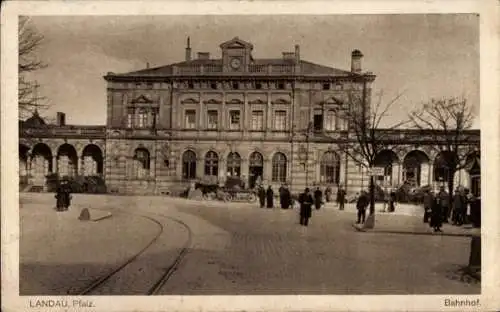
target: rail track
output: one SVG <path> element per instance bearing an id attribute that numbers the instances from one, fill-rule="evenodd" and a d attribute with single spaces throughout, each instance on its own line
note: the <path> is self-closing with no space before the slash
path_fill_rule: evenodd
<path id="1" fill-rule="evenodd" d="M 159 229 L 155 236 L 140 250 L 132 256 L 127 259 L 110 271 L 94 279 L 91 283 L 80 289 L 75 291 L 68 290 L 68 295 L 78 296 L 91 295 L 101 288 L 112 278 L 139 259 L 145 252 L 157 243 L 158 240 L 164 231 L 164 226 L 160 221 L 152 217 L 144 215 L 133 213 L 119 209 L 97 209 L 100 210 L 111 211 L 117 213 L 138 216 L 149 220 L 157 225 Z M 188 234 L 188 238 L 177 255 L 174 260 L 149 288 L 144 291 L 144 295 L 156 295 L 168 281 L 175 272 L 186 255 L 192 244 L 192 232 L 189 226 L 181 220 L 168 216 L 157 213 L 151 213 L 152 215 L 167 219 L 180 225 L 186 229 Z"/>

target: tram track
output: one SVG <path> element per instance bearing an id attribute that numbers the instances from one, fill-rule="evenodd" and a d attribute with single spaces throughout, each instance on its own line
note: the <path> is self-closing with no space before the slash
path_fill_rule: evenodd
<path id="1" fill-rule="evenodd" d="M 117 208 L 105 208 L 107 209 L 94 208 L 94 209 L 136 216 L 144 218 L 152 222 L 157 225 L 159 229 L 155 236 L 141 249 L 136 253 L 111 270 L 94 279 L 91 283 L 76 291 L 68 290 L 68 295 L 78 296 L 91 295 L 98 293 L 111 279 L 139 260 L 149 250 L 157 243 L 164 232 L 165 228 L 164 224 L 155 217 L 164 218 L 182 226 L 187 232 L 188 237 L 173 260 L 169 265 L 155 280 L 148 288 L 143 291 L 143 295 L 155 295 L 159 293 L 163 287 L 177 270 L 182 261 L 187 254 L 192 244 L 192 232 L 190 227 L 183 221 L 173 217 L 157 213 L 150 213 L 153 217 L 141 214 L 133 213 Z"/>

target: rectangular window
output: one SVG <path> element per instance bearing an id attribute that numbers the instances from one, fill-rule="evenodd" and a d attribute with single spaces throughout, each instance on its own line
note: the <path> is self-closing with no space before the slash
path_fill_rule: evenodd
<path id="1" fill-rule="evenodd" d="M 185 128 L 188 129 L 195 129 L 196 127 L 196 110 L 186 110 L 185 113 Z"/>
<path id="2" fill-rule="evenodd" d="M 275 111 L 274 121 L 275 129 L 275 130 L 279 130 L 283 131 L 287 129 L 287 121 L 286 123 L 287 112 L 283 110 L 282 110 Z"/>
<path id="3" fill-rule="evenodd" d="M 139 128 L 145 128 L 147 125 L 148 118 L 147 111 L 143 110 L 141 110 L 137 115 L 137 122 L 136 126 Z"/>
<path id="4" fill-rule="evenodd" d="M 239 84 L 236 82 L 235 81 L 232 85 L 233 89 L 236 89 L 234 90 L 239 89 Z"/>
<path id="5" fill-rule="evenodd" d="M 323 114 L 321 110 L 318 110 L 314 112 L 313 123 L 313 130 L 316 131 L 322 131 L 323 129 Z"/>
<path id="6" fill-rule="evenodd" d="M 217 129 L 218 127 L 218 111 L 216 110 L 211 110 L 207 111 L 207 128 L 210 129 Z"/>
<path id="7" fill-rule="evenodd" d="M 263 124 L 264 126 L 264 115 L 263 111 L 253 111 L 252 114 L 252 122 L 251 129 L 254 130 L 262 130 L 264 129 Z"/>
<path id="8" fill-rule="evenodd" d="M 330 131 L 336 130 L 337 124 L 337 116 L 335 112 L 336 111 L 330 110 L 328 112 L 327 110 L 325 121 L 325 130 Z"/>
<path id="9" fill-rule="evenodd" d="M 323 86 L 323 90 L 330 90 L 330 83 L 324 83 Z"/>
<path id="10" fill-rule="evenodd" d="M 240 111 L 238 110 L 231 110 L 230 113 L 230 130 L 239 130 L 240 128 Z"/>
<path id="11" fill-rule="evenodd" d="M 211 83 L 211 89 L 217 89 L 217 83 Z"/>
<path id="12" fill-rule="evenodd" d="M 127 128 L 133 128 L 134 118 L 134 111 L 133 109 L 129 109 L 127 113 Z"/>
<path id="13" fill-rule="evenodd" d="M 262 84 L 258 82 L 255 84 L 255 88 L 258 89 L 262 89 Z"/>
<path id="14" fill-rule="evenodd" d="M 284 89 L 285 87 L 284 83 L 281 83 L 281 82 L 277 84 L 277 89 Z"/>

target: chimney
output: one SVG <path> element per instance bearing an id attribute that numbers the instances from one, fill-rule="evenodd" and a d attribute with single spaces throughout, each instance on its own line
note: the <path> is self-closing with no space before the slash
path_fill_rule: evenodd
<path id="1" fill-rule="evenodd" d="M 295 45 L 295 60 L 298 65 L 300 62 L 300 47 L 299 45 Z"/>
<path id="2" fill-rule="evenodd" d="M 188 37 L 187 40 L 187 46 L 185 50 L 185 61 L 191 61 L 191 52 L 190 41 L 190 37 Z"/>
<path id="3" fill-rule="evenodd" d="M 351 72 L 357 73 L 361 73 L 362 69 L 362 61 L 363 55 L 360 50 L 355 49 L 357 50 L 353 50 L 351 54 Z"/>
<path id="4" fill-rule="evenodd" d="M 208 60 L 210 57 L 210 53 L 208 52 L 198 52 L 197 55 L 199 56 L 197 56 L 199 60 Z"/>
<path id="5" fill-rule="evenodd" d="M 61 112 L 57 112 L 57 118 L 56 122 L 57 126 L 64 126 L 66 125 L 65 120 L 65 113 Z"/>

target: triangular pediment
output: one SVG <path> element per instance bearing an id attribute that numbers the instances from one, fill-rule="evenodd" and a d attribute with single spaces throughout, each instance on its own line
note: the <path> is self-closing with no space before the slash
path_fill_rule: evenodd
<path id="1" fill-rule="evenodd" d="M 140 95 L 140 96 L 132 100 L 131 103 L 138 104 L 149 104 L 153 102 L 151 99 L 150 99 L 145 95 Z"/>
<path id="2" fill-rule="evenodd" d="M 206 104 L 221 104 L 222 102 L 220 100 L 214 99 L 210 99 L 203 102 Z"/>
<path id="3" fill-rule="evenodd" d="M 225 103 L 230 104 L 241 104 L 244 102 L 239 99 L 232 99 L 228 101 Z"/>
<path id="4" fill-rule="evenodd" d="M 220 47 L 223 49 L 229 49 L 248 48 L 253 49 L 253 45 L 250 43 L 242 40 L 237 37 L 234 37 L 234 38 L 221 44 Z"/>
<path id="5" fill-rule="evenodd" d="M 326 104 L 330 104 L 341 105 L 342 103 L 342 101 L 341 100 L 334 97 L 331 97 L 327 99 L 323 102 Z"/>
<path id="6" fill-rule="evenodd" d="M 248 102 L 250 103 L 248 104 L 266 104 L 266 102 L 260 99 L 256 99 Z"/>
<path id="7" fill-rule="evenodd" d="M 196 100 L 192 98 L 188 98 L 183 100 L 180 102 L 183 104 L 196 104 L 200 103 Z"/>
<path id="8" fill-rule="evenodd" d="M 274 104 L 290 104 L 290 101 L 286 100 L 282 98 L 279 98 L 275 100 L 271 103 Z"/>

